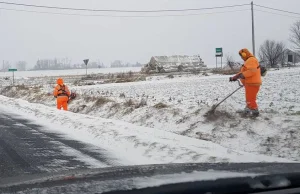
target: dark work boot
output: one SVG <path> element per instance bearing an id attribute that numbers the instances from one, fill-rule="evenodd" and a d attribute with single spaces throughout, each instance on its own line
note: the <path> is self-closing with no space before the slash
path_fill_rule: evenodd
<path id="1" fill-rule="evenodd" d="M 251 116 L 254 117 L 258 117 L 259 116 L 259 112 L 258 109 L 253 109 L 255 110 L 251 110 Z"/>

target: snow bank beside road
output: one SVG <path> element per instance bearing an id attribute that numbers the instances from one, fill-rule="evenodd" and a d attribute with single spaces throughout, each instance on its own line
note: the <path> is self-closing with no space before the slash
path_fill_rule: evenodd
<path id="1" fill-rule="evenodd" d="M 104 148 L 120 159 L 120 163 L 129 165 L 134 164 L 148 164 L 159 163 L 182 162 L 261 162 L 265 161 L 271 162 L 275 161 L 280 162 L 289 162 L 285 159 L 253 154 L 237 151 L 225 148 L 217 144 L 208 141 L 200 140 L 156 129 L 138 126 L 126 122 L 113 120 L 61 111 L 39 104 L 30 103 L 24 100 L 7 98 L 0 95 L 0 109 L 5 111 L 23 115 L 31 119 L 36 123 L 46 127 L 45 130 L 51 130 L 58 131 L 65 134 L 70 137 L 79 140 Z"/>

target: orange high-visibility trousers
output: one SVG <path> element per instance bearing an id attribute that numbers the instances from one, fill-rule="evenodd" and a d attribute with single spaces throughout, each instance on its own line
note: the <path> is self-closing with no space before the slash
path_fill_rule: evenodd
<path id="1" fill-rule="evenodd" d="M 245 89 L 246 103 L 248 108 L 252 110 L 257 109 L 258 109 L 258 106 L 256 102 L 257 95 L 260 88 L 260 86 L 252 85 L 245 85 Z"/>
<path id="2" fill-rule="evenodd" d="M 64 111 L 65 109 L 67 112 L 68 108 L 68 102 L 69 98 L 66 96 L 58 96 L 57 99 L 57 109 L 61 110 L 62 107 Z"/>

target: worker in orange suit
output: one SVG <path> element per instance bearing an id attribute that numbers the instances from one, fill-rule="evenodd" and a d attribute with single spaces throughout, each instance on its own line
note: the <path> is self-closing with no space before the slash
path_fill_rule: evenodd
<path id="1" fill-rule="evenodd" d="M 237 81 L 239 78 L 243 84 L 245 88 L 246 106 L 246 108 L 242 111 L 238 111 L 241 113 L 246 116 L 253 116 L 255 117 L 259 115 L 258 106 L 256 102 L 258 92 L 262 83 L 261 76 L 260 66 L 258 61 L 248 49 L 243 49 L 238 52 L 241 57 L 245 62 L 241 69 L 239 73 L 232 77 L 230 77 L 230 81 Z"/>
<path id="2" fill-rule="evenodd" d="M 58 78 L 60 79 L 57 79 L 57 85 L 54 89 L 54 90 L 53 94 L 56 99 L 57 97 L 57 109 L 61 110 L 62 107 L 66 112 L 68 109 L 68 104 L 70 93 L 69 89 L 68 88 L 64 83 L 63 79 L 62 78 Z"/>

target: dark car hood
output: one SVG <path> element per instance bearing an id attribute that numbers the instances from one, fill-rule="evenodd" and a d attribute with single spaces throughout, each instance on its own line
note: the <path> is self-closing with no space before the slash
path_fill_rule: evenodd
<path id="1" fill-rule="evenodd" d="M 63 191 L 69 191 L 66 193 L 88 193 L 95 192 L 99 193 L 119 189 L 130 190 L 128 189 L 150 187 L 165 184 L 184 182 L 207 180 L 213 180 L 221 178 L 240 177 L 244 177 L 271 174 L 300 172 L 300 164 L 296 163 L 216 163 L 212 164 L 204 163 L 191 163 L 189 164 L 159 164 L 153 165 L 131 166 L 113 167 L 94 169 L 83 169 L 57 173 L 41 174 L 13 177 L 6 178 L 0 180 L 0 191 L 6 193 L 22 191 L 26 190 L 26 191 L 50 193 L 60 193 Z"/>

